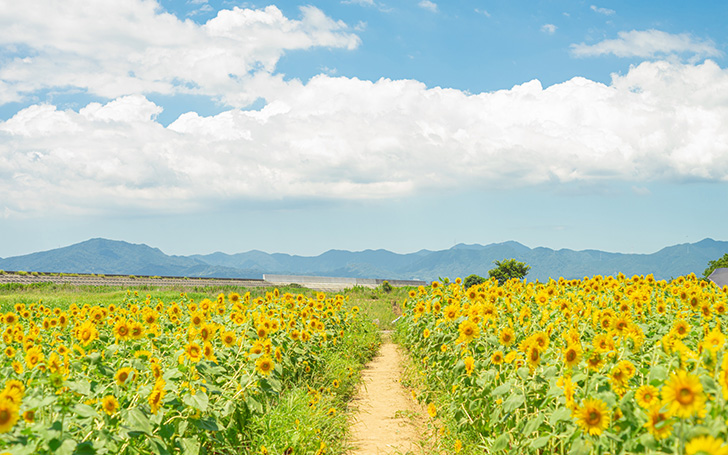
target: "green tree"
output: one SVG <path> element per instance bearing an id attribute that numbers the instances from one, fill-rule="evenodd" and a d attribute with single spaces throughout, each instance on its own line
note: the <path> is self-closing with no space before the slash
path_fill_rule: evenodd
<path id="1" fill-rule="evenodd" d="M 501 285 L 511 278 L 523 279 L 527 274 L 531 267 L 525 263 L 517 261 L 514 259 L 505 259 L 502 261 L 493 261 L 496 266 L 494 269 L 489 270 L 489 277 L 497 279 Z"/>
<path id="2" fill-rule="evenodd" d="M 728 253 L 727 253 L 719 259 L 713 260 L 708 262 L 708 266 L 703 273 L 703 279 L 707 280 L 710 274 L 717 268 L 728 268 Z"/>
<path id="3" fill-rule="evenodd" d="M 485 278 L 475 274 L 472 274 L 465 278 L 464 283 L 464 289 L 468 289 L 473 286 L 481 284 L 486 281 Z"/>

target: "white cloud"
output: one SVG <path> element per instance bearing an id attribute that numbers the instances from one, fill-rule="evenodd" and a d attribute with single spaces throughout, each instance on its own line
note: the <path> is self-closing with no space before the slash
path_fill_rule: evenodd
<path id="1" fill-rule="evenodd" d="M 0 211 L 13 217 L 58 212 L 71 214 L 120 210 L 187 211 L 243 200 L 272 201 L 287 198 L 361 199 L 407 196 L 429 189 L 503 188 L 565 182 L 629 181 L 638 189 L 648 181 L 704 180 L 728 183 L 728 72 L 709 60 L 699 65 L 660 61 L 643 63 L 606 85 L 578 77 L 544 89 L 537 80 L 496 92 L 472 94 L 453 89 L 429 88 L 417 81 L 383 79 L 376 82 L 320 75 L 305 83 L 267 77 L 256 82 L 256 90 L 270 101 L 263 109 L 250 111 L 234 109 L 208 118 L 189 112 L 165 128 L 154 120 L 160 108 L 142 96 L 125 96 L 104 104 L 91 103 L 79 112 L 59 110 L 50 105 L 31 105 L 0 125 Z"/>
<path id="2" fill-rule="evenodd" d="M 491 15 L 487 10 L 481 9 L 476 8 L 474 11 L 479 14 L 482 14 L 489 18 L 491 17 Z"/>
<path id="3" fill-rule="evenodd" d="M 548 34 L 554 34 L 557 29 L 557 28 L 555 25 L 551 24 L 545 24 L 541 27 L 541 31 Z"/>
<path id="4" fill-rule="evenodd" d="M 36 0 L 32 9 L 24 2 L 7 2 L 0 17 L 0 51 L 14 48 L 27 49 L 27 56 L 12 59 L 0 65 L 0 102 L 42 89 L 55 88 L 71 88 L 107 98 L 144 93 L 174 94 L 183 93 L 204 94 L 237 105 L 244 105 L 256 99 L 256 95 L 246 90 L 245 82 L 258 73 L 272 73 L 284 52 L 288 50 L 322 47 L 353 49 L 361 42 L 346 23 L 332 19 L 313 6 L 302 7 L 300 20 L 288 19 L 275 5 L 258 10 L 237 8 L 219 11 L 217 15 L 202 25 L 164 13 L 155 1 L 133 0 L 128 1 L 104 0 L 73 3 L 48 0 Z"/>
<path id="5" fill-rule="evenodd" d="M 591 5 L 590 8 L 591 10 L 603 15 L 607 15 L 608 16 L 616 14 L 615 10 L 599 7 L 595 5 Z"/>
<path id="6" fill-rule="evenodd" d="M 700 40 L 687 33 L 679 34 L 672 34 L 657 30 L 635 31 L 623 31 L 618 33 L 619 38 L 605 40 L 592 45 L 584 44 L 571 44 L 572 55 L 579 57 L 585 57 L 612 54 L 618 57 L 629 57 L 652 58 L 663 55 L 689 54 L 696 58 L 714 57 L 722 55 L 711 40 Z"/>
<path id="7" fill-rule="evenodd" d="M 423 8 L 435 13 L 438 12 L 438 5 L 435 3 L 429 0 L 423 0 L 418 3 L 419 7 Z"/>

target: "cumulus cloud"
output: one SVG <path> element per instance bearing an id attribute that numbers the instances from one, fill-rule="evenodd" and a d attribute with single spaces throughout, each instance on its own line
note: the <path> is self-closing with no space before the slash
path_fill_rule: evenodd
<path id="1" fill-rule="evenodd" d="M 554 24 L 545 24 L 541 27 L 541 31 L 548 34 L 554 34 L 557 28 Z"/>
<path id="2" fill-rule="evenodd" d="M 418 3 L 419 7 L 423 8 L 435 13 L 438 12 L 438 5 L 435 3 L 429 0 L 423 0 Z"/>
<path id="3" fill-rule="evenodd" d="M 592 45 L 584 44 L 571 44 L 572 55 L 579 57 L 587 57 L 611 54 L 620 57 L 629 57 L 652 58 L 659 56 L 684 54 L 688 54 L 696 58 L 714 57 L 721 56 L 722 52 L 717 49 L 711 40 L 702 40 L 687 33 L 677 34 L 672 34 L 657 30 L 636 31 L 636 30 L 618 32 L 618 39 L 608 39 Z"/>
<path id="4" fill-rule="evenodd" d="M 699 65 L 660 61 L 643 63 L 606 85 L 579 77 L 545 88 L 536 79 L 507 90 L 474 94 L 452 89 L 428 88 L 418 81 L 382 79 L 376 82 L 320 75 L 306 83 L 277 79 L 260 85 L 262 95 L 271 101 L 259 110 L 234 109 L 210 117 L 187 112 L 166 128 L 154 120 L 161 109 L 142 95 L 124 96 L 104 104 L 91 103 L 77 113 L 45 104 L 27 107 L 0 125 L 0 211 L 11 217 L 51 212 L 81 213 L 119 210 L 188 211 L 232 201 L 259 200 L 274 201 L 284 198 L 351 199 L 407 196 L 429 189 L 501 188 L 568 182 L 631 181 L 639 189 L 647 181 L 693 180 L 728 182 L 728 72 L 709 60 Z"/>
<path id="5" fill-rule="evenodd" d="M 301 19 L 288 19 L 275 5 L 260 9 L 235 8 L 219 11 L 215 17 L 201 25 L 189 20 L 182 21 L 173 15 L 163 12 L 157 2 L 140 0 L 122 1 L 110 0 L 58 2 L 51 0 L 33 1 L 33 8 L 22 2 L 5 2 L 0 20 L 0 53 L 5 52 L 7 57 L 0 68 L 0 103 L 47 88 L 72 88 L 110 99 L 132 94 L 149 93 L 171 94 L 180 93 L 202 94 L 216 98 L 235 106 L 242 106 L 255 100 L 258 96 L 247 91 L 245 83 L 257 73 L 270 74 L 285 51 L 318 47 L 353 49 L 360 45 L 360 38 L 343 22 L 332 19 L 313 6 L 301 6 Z"/>

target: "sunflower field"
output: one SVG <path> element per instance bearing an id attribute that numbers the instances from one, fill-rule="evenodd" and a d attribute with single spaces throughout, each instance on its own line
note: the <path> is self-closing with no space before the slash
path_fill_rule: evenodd
<path id="1" fill-rule="evenodd" d="M 164 300 L 130 291 L 117 304 L 47 307 L 41 302 L 17 303 L 0 313 L 0 379 L 0 454 L 216 454 L 308 454 L 341 453 L 347 425 L 345 410 L 364 364 L 376 353 L 380 333 L 340 296 L 282 294 L 276 289 L 259 298 L 233 292 L 195 301 L 182 292 L 178 298 Z"/>
<path id="2" fill-rule="evenodd" d="M 616 277 L 596 276 L 579 280 L 551 280 L 545 283 L 510 280 L 501 286 L 493 279 L 465 290 L 460 280 L 411 291 L 397 328 L 397 340 L 406 346 L 416 363 L 415 395 L 426 407 L 441 427 L 441 445 L 448 452 L 478 453 L 599 454 L 728 454 L 728 357 L 725 332 L 728 327 L 728 287 L 721 289 L 692 275 L 668 281 L 656 281 L 651 275 L 628 278 L 620 274 Z"/>

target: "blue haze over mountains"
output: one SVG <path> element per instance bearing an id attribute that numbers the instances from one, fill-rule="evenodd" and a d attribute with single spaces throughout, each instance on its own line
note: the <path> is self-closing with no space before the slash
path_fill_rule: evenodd
<path id="1" fill-rule="evenodd" d="M 147 245 L 97 238 L 62 248 L 20 256 L 0 259 L 0 269 L 10 271 L 83 273 L 236 278 L 262 278 L 263 274 L 287 274 L 366 278 L 435 280 L 441 277 L 464 277 L 475 274 L 487 277 L 494 261 L 510 258 L 525 262 L 531 266 L 527 279 L 545 281 L 550 277 L 571 279 L 598 274 L 615 275 L 620 272 L 628 276 L 653 274 L 658 279 L 668 279 L 693 272 L 700 276 L 710 260 L 718 259 L 728 252 L 728 242 L 709 239 L 666 247 L 652 254 L 635 254 L 613 253 L 596 250 L 577 251 L 566 249 L 555 250 L 543 247 L 531 248 L 514 241 L 484 245 L 459 244 L 447 250 L 434 251 L 424 250 L 407 254 L 399 254 L 384 250 L 367 250 L 358 252 L 331 250 L 313 258 L 279 253 L 271 254 L 256 250 L 236 254 L 214 253 L 205 255 L 171 256 Z"/>

